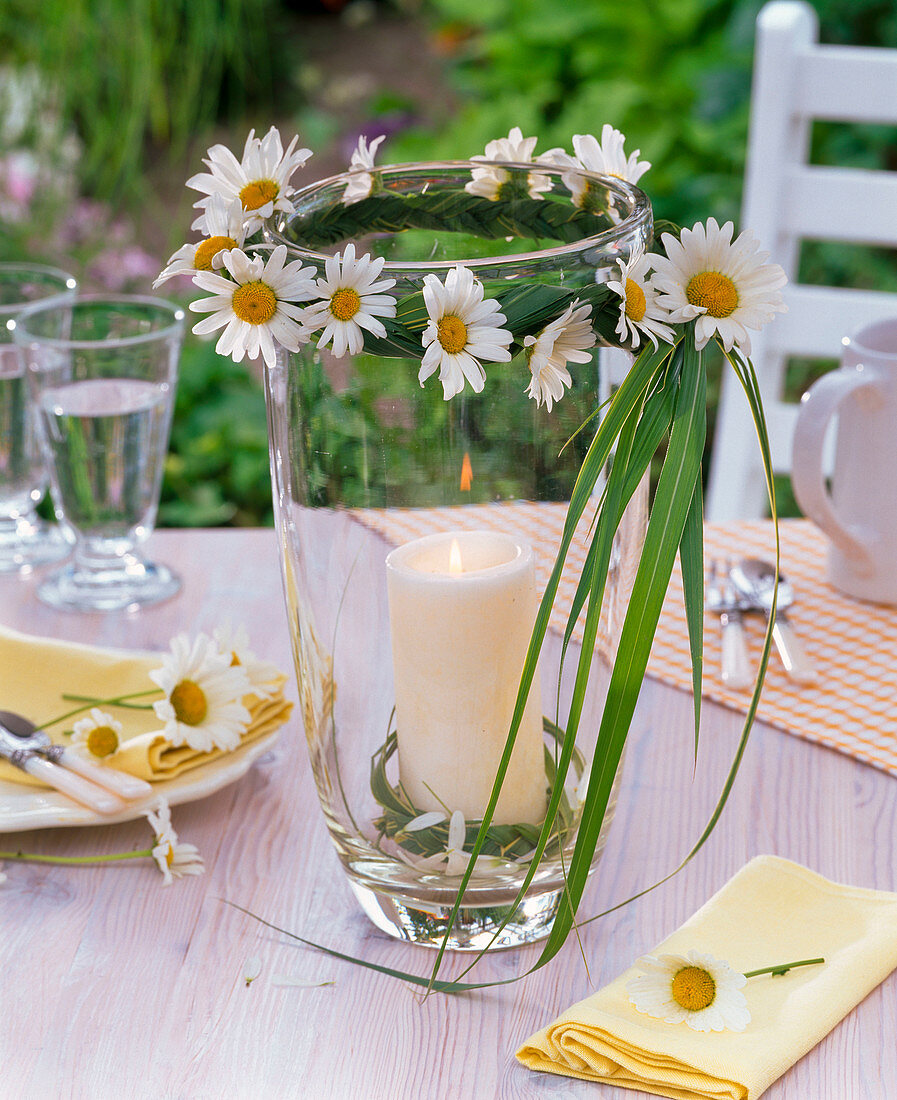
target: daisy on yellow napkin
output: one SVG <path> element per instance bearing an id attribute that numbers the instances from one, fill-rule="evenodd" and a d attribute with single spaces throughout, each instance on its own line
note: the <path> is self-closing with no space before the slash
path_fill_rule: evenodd
<path id="1" fill-rule="evenodd" d="M 754 1100 L 827 1034 L 856 1005 L 897 967 L 897 894 L 841 885 L 780 857 L 760 856 L 751 861 L 696 913 L 651 953 L 651 957 L 573 1007 L 525 1042 L 516 1055 L 526 1067 L 684 1100 Z M 673 1012 L 665 1014 L 681 1022 L 667 1023 L 659 999 L 646 992 L 645 970 L 662 979 L 666 956 L 684 956 L 686 971 L 713 972 L 720 958 L 731 964 L 719 973 L 723 1030 L 697 1031 Z M 799 967 L 777 976 L 766 974 L 744 982 L 741 975 L 760 968 L 810 957 L 824 957 L 824 964 Z M 734 988 L 743 992 L 747 1011 L 736 1010 Z M 704 1004 L 706 991 L 690 989 L 682 1001 L 695 994 Z M 646 1014 L 657 1007 L 658 1017 Z"/>
<path id="2" fill-rule="evenodd" d="M 244 631 L 217 630 L 214 638 L 201 634 L 191 641 L 185 634 L 175 637 L 167 654 L 115 650 L 36 637 L 0 628 L 0 709 L 17 712 L 47 731 L 56 743 L 69 744 L 101 762 L 152 782 L 171 779 L 271 733 L 285 723 L 293 706 L 282 694 L 286 678 L 274 665 L 258 660 L 249 648 Z M 0 779 L 40 785 L 27 774 L 0 759 Z"/>

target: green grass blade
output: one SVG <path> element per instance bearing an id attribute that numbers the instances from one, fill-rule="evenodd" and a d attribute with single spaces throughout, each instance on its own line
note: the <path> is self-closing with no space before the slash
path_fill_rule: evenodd
<path id="1" fill-rule="evenodd" d="M 287 930 L 259 916 L 248 909 L 228 900 L 221 898 L 225 904 L 245 914 L 265 926 L 303 944 L 330 956 L 403 981 L 431 990 L 449 993 L 457 993 L 511 983 L 519 980 L 518 976 L 484 983 L 470 983 L 432 979 L 393 968 L 369 962 L 317 943 Z"/>
<path id="2" fill-rule="evenodd" d="M 704 441 L 702 427 L 705 422 L 705 379 L 702 357 L 694 348 L 693 335 L 690 329 L 682 346 L 680 389 L 669 444 L 660 476 L 643 549 L 622 631 L 599 733 L 586 801 L 568 876 L 569 895 L 565 896 L 537 964 L 542 966 L 560 950 L 570 929 L 585 885 L 650 652 L 651 645 L 700 472 Z"/>
<path id="3" fill-rule="evenodd" d="M 670 384 L 655 390 L 648 398 L 641 413 L 638 430 L 627 467 L 627 478 L 623 488 L 618 517 L 614 529 L 618 526 L 624 512 L 658 448 L 668 432 L 672 418 L 675 400 L 675 388 Z M 563 648 L 565 652 L 572 636 L 573 628 L 585 604 L 589 590 L 589 569 L 593 555 L 598 552 L 598 541 L 594 539 L 590 544 L 583 572 L 578 581 L 564 637 Z"/>
<path id="4" fill-rule="evenodd" d="M 580 926 L 602 918 L 644 896 L 672 878 L 698 853 L 715 828 L 726 804 L 741 764 L 753 724 L 768 666 L 772 643 L 773 614 L 769 618 L 756 679 L 738 745 L 716 806 L 697 841 L 679 865 L 668 874 L 636 894 L 611 907 L 579 922 Z M 751 362 L 736 354 L 723 351 L 745 391 L 757 435 L 769 497 L 775 537 L 775 561 L 777 573 L 780 559 L 780 543 L 771 456 L 765 419 L 757 377 Z"/>
<path id="5" fill-rule="evenodd" d="M 702 486 L 699 478 L 695 486 L 693 498 L 682 534 L 679 551 L 691 659 L 694 702 L 694 754 L 697 761 L 701 708 L 703 671 L 703 593 L 704 576 L 703 553 L 703 507 Z"/>

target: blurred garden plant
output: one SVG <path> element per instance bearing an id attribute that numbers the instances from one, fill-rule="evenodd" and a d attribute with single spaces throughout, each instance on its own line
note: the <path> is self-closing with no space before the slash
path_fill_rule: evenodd
<path id="1" fill-rule="evenodd" d="M 146 171 L 161 149 L 170 160 L 180 157 L 198 128 L 207 126 L 259 95 L 270 101 L 285 64 L 277 33 L 280 0 L 170 0 L 162 5 L 151 0 L 80 0 L 5 0 L 0 9 L 0 52 L 12 65 L 38 73 L 41 86 L 52 99 L 65 131 L 76 134 L 81 147 L 77 170 L 81 193 L 97 199 L 116 201 L 143 193 Z"/>

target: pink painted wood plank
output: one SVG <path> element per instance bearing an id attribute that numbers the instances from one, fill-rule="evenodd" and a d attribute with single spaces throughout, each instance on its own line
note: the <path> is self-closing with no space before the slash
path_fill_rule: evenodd
<path id="1" fill-rule="evenodd" d="M 752 856 L 771 851 L 803 863 L 832 878 L 881 889 L 897 889 L 897 791 L 892 777 L 836 753 L 763 727 L 755 729 L 725 815 L 700 855 L 667 885 L 583 930 L 590 975 L 572 942 L 548 967 L 512 985 L 461 997 L 420 1000 L 404 985 L 322 956 L 277 934 L 221 903 L 231 900 L 310 938 L 384 964 L 426 973 L 432 954 L 390 939 L 369 925 L 350 896 L 318 810 L 297 715 L 275 745 L 239 782 L 201 801 L 172 809 L 180 837 L 198 845 L 206 861 L 207 874 L 164 888 L 154 866 L 141 862 L 82 868 L 6 863 L 7 882 L 0 888 L 0 960 L 5 1013 L 0 1042 L 3 1100 L 62 1096 L 98 1100 L 310 1098 L 324 1100 L 524 1100 L 553 1097 L 622 1100 L 639 1094 L 530 1072 L 517 1065 L 513 1051 L 530 1033 L 654 946 Z M 256 652 L 290 670 L 290 652 L 273 531 L 162 531 L 153 536 L 150 551 L 183 573 L 185 588 L 175 601 L 134 615 L 65 616 L 42 607 L 34 597 L 34 579 L 0 577 L 0 623 L 17 629 L 109 645 L 164 648 L 174 632 L 210 630 L 225 619 L 246 626 Z M 612 906 L 669 872 L 694 843 L 713 807 L 741 728 L 738 716 L 712 705 L 705 709 L 697 777 L 691 771 L 691 700 L 683 692 L 647 682 L 631 739 L 617 814 L 604 859 L 590 885 L 585 913 Z M 772 1100 L 822 1096 L 882 1100 L 897 1075 L 897 977 L 892 976 L 765 1095 Z M 109 852 L 147 846 L 151 835 L 144 821 L 112 826 L 19 833 L 0 838 L 0 846 L 63 854 Z M 474 972 L 482 981 L 522 973 L 538 956 L 531 948 L 495 955 Z M 277 989 L 270 980 L 277 973 L 336 982 L 320 989 Z M 255 954 L 263 971 L 248 989 L 241 979 L 244 961 Z"/>

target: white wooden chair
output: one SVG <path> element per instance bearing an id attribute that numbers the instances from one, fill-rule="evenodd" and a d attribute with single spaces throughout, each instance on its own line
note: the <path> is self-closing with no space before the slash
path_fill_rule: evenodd
<path id="1" fill-rule="evenodd" d="M 809 165 L 808 160 L 812 121 L 817 120 L 897 124 L 897 50 L 819 45 L 817 16 L 809 4 L 797 0 L 773 0 L 758 15 L 742 227 L 751 229 L 791 279 L 783 294 L 788 308 L 752 340 L 752 361 L 758 373 L 768 426 L 774 471 L 790 473 L 793 430 L 798 406 L 783 399 L 784 371 L 790 357 L 838 358 L 842 339 L 874 320 L 897 315 L 897 294 L 795 284 L 801 240 L 828 240 L 897 247 L 897 173 Z M 744 393 L 730 369 L 724 369 L 704 517 L 712 521 L 760 517 L 767 514 L 767 497 L 757 441 Z"/>

